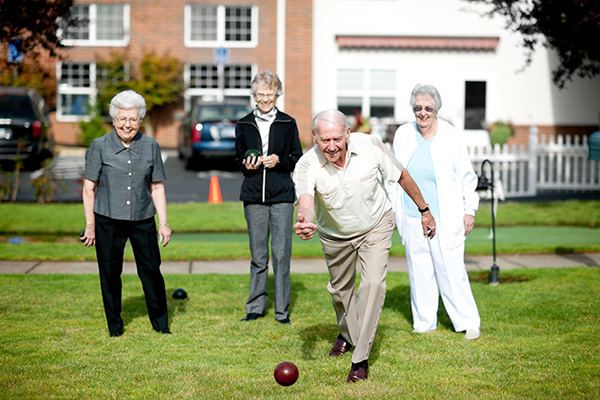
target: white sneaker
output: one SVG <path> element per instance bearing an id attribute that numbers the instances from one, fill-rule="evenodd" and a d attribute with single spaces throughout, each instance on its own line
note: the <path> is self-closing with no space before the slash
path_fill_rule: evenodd
<path id="1" fill-rule="evenodd" d="M 465 334 L 465 338 L 468 340 L 473 340 L 478 339 L 481 335 L 481 333 L 479 329 L 468 329 Z"/>
<path id="2" fill-rule="evenodd" d="M 411 332 L 414 334 L 432 333 L 436 332 L 436 330 L 435 329 L 431 330 L 421 330 L 415 329 Z"/>

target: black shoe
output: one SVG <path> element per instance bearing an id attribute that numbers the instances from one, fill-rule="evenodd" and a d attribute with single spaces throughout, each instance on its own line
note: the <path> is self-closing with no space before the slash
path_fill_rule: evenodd
<path id="1" fill-rule="evenodd" d="M 329 356 L 336 357 L 341 355 L 347 352 L 352 348 L 352 344 L 346 341 L 344 337 L 340 334 L 339 334 L 337 339 L 329 354 Z"/>
<path id="2" fill-rule="evenodd" d="M 112 337 L 119 337 L 124 333 L 121 331 L 111 331 L 113 332 L 109 332 L 109 336 Z"/>
<path id="3" fill-rule="evenodd" d="M 164 328 L 159 331 L 163 334 L 172 334 L 172 332 L 168 329 L 170 328 Z"/>
<path id="4" fill-rule="evenodd" d="M 240 320 L 243 321 L 249 321 L 264 317 L 264 312 L 263 314 L 253 313 L 248 313 L 245 317 Z"/>
<path id="5" fill-rule="evenodd" d="M 353 382 L 357 382 L 363 380 L 367 380 L 368 376 L 368 359 L 358 363 L 352 363 L 351 369 L 347 381 L 348 383 Z"/>
<path id="6" fill-rule="evenodd" d="M 289 318 L 289 317 L 281 320 L 278 320 L 276 321 L 282 324 L 291 324 L 291 322 Z"/>

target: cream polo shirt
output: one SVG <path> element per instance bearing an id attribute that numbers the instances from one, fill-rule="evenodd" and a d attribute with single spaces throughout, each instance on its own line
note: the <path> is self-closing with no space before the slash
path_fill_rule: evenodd
<path id="1" fill-rule="evenodd" d="M 382 182 L 382 179 L 397 183 L 404 167 L 378 137 L 356 132 L 352 132 L 349 139 L 345 168 L 341 168 L 330 162 L 324 157 L 316 145 L 302 156 L 296 166 L 293 176 L 297 198 L 307 193 L 315 198 L 315 219 L 319 230 L 328 236 L 341 239 L 346 239 L 366 233 L 375 226 L 392 206 Z"/>

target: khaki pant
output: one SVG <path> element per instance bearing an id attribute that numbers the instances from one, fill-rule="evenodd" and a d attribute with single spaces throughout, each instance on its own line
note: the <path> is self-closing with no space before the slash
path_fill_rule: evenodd
<path id="1" fill-rule="evenodd" d="M 345 339 L 355 346 L 352 362 L 356 363 L 368 359 L 383 307 L 386 291 L 386 277 L 389 251 L 391 247 L 391 238 L 394 227 L 393 213 L 390 209 L 384 215 L 379 223 L 367 233 L 348 239 L 336 239 L 320 233 L 323 250 L 330 275 L 328 290 L 332 297 L 340 332 Z M 357 294 L 355 290 L 356 284 L 356 261 L 360 260 L 361 281 Z"/>

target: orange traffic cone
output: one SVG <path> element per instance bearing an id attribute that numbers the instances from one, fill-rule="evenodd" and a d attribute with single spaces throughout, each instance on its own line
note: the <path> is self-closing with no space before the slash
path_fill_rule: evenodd
<path id="1" fill-rule="evenodd" d="M 209 197 L 209 203 L 212 204 L 218 204 L 222 203 L 222 200 L 220 188 L 218 177 L 213 175 L 210 180 Z"/>

